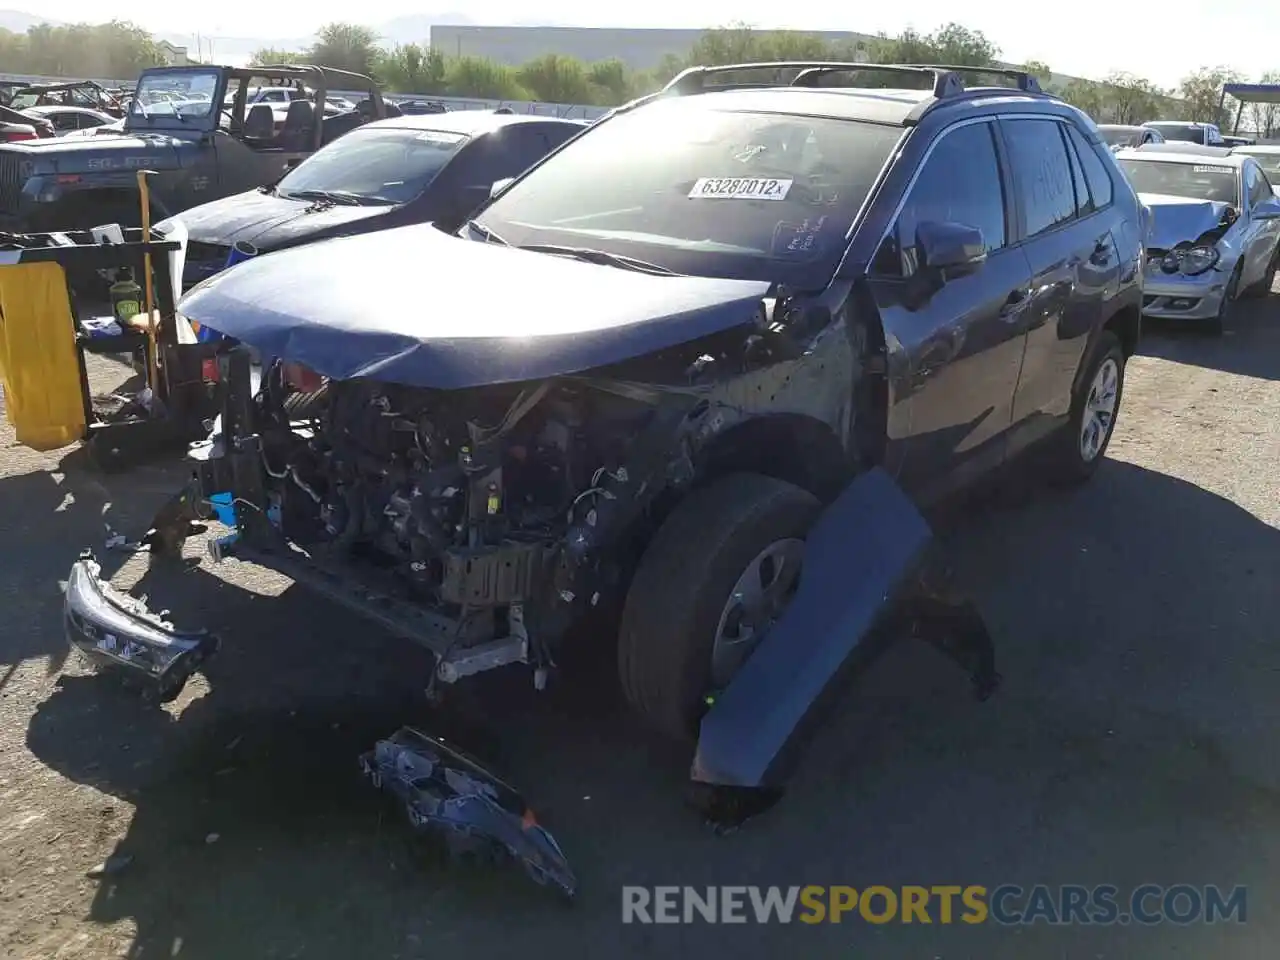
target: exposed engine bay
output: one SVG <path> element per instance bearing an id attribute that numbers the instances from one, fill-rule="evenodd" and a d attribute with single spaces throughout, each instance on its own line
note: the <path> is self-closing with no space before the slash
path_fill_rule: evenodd
<path id="1" fill-rule="evenodd" d="M 394 593 L 455 623 L 456 634 L 448 646 L 458 655 L 471 644 L 507 639 L 502 652 L 488 650 L 475 669 L 518 660 L 548 661 L 550 652 L 529 647 L 530 632 L 545 640 L 564 628 L 552 611 L 581 599 L 556 581 L 556 571 L 574 565 L 573 543 L 587 548 L 597 530 L 608 537 L 601 515 L 632 482 L 626 463 L 634 438 L 654 419 L 654 405 L 563 380 L 446 392 L 360 380 L 326 382 L 308 395 L 282 387 L 291 399 L 260 438 L 268 508 L 288 540 L 330 564 L 349 562 L 394 584 Z M 258 400 L 266 409 L 282 383 L 278 378 Z M 473 672 L 455 662 L 446 680 Z M 538 630 L 526 629 L 526 617 L 538 623 Z"/>

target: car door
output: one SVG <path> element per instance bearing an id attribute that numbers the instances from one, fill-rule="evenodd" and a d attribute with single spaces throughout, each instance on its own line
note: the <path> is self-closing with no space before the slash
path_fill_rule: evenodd
<path id="1" fill-rule="evenodd" d="M 1081 163 L 1096 159 L 1088 142 L 1078 137 L 1088 154 L 1081 156 L 1072 137 L 1074 126 L 1054 117 L 1003 118 L 1000 123 L 1017 191 L 1022 221 L 1021 244 L 1031 269 L 1031 298 L 1025 317 L 1026 349 L 1015 397 L 1010 454 L 1048 433 L 1070 414 L 1072 385 L 1091 331 L 1102 322 L 1103 305 L 1119 290 L 1120 258 L 1107 221 L 1093 198 Z"/>
<path id="2" fill-rule="evenodd" d="M 886 462 L 906 489 L 921 501 L 934 500 L 1001 463 L 1025 341 L 1022 319 L 1029 294 L 1029 268 L 1022 250 L 1013 243 L 1012 221 L 1004 201 L 1011 187 L 992 121 L 964 121 L 944 130 L 928 151 L 871 266 L 868 281 L 885 333 L 892 382 L 887 432 Z M 916 242 L 918 225 L 925 222 L 966 224 L 981 230 L 987 252 L 985 262 L 971 271 L 931 284 Z"/>
<path id="3" fill-rule="evenodd" d="M 1243 169 L 1243 189 L 1247 221 L 1244 227 L 1243 241 L 1245 262 L 1240 280 L 1242 289 L 1259 281 L 1267 271 L 1280 236 L 1280 220 L 1255 220 L 1252 214 L 1260 203 L 1275 198 L 1270 182 L 1257 164 L 1250 160 L 1246 160 Z"/>

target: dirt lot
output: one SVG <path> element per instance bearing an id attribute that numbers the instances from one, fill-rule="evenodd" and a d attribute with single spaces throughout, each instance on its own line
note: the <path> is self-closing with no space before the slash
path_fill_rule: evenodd
<path id="1" fill-rule="evenodd" d="M 586 670 L 538 698 L 521 683 L 503 702 L 519 716 L 497 759 L 544 813 L 577 868 L 584 892 L 566 909 L 518 876 L 456 867 L 406 845 L 404 829 L 357 778 L 355 754 L 416 715 L 425 666 L 418 653 L 277 579 L 236 563 L 184 574 L 147 571 L 141 558 L 106 553 L 120 583 L 155 591 L 179 617 L 202 616 L 227 634 L 225 650 L 170 709 L 149 709 L 90 678 L 63 647 L 58 582 L 82 545 L 102 546 L 104 522 L 136 533 L 178 475 L 153 467 L 108 480 L 85 469 L 78 454 L 38 456 L 0 434 L 3 624 L 0 628 L 0 952 L 7 957 L 349 958 L 620 956 L 776 957 L 786 948 L 816 956 L 1039 958 L 1270 957 L 1279 927 L 1280 777 L 1277 773 L 1280 575 L 1280 321 L 1275 300 L 1252 307 L 1221 342 L 1155 330 L 1132 365 L 1112 458 L 1086 490 L 976 504 L 945 533 L 996 634 L 1006 687 L 989 705 L 973 703 L 962 675 L 929 650 L 901 644 L 849 696 L 781 807 L 734 837 L 713 837 L 678 804 L 682 759 L 645 744 L 615 705 L 611 673 Z M 1247 925 L 1094 928 L 828 925 L 813 927 L 622 926 L 619 888 L 625 884 L 1113 883 L 1125 888 L 1142 882 L 1249 885 Z M 97 882 L 84 873 L 117 849 L 135 858 L 125 873 Z M 124 378 L 124 369 L 104 361 L 92 371 L 100 389 Z"/>

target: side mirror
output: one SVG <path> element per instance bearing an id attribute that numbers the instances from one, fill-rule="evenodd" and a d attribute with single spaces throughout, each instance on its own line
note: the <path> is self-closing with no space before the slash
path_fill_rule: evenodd
<path id="1" fill-rule="evenodd" d="M 489 192 L 489 198 L 494 199 L 508 187 L 515 180 L 514 176 L 497 180 L 492 185 Z"/>
<path id="2" fill-rule="evenodd" d="M 945 279 L 950 276 L 963 275 L 971 272 L 983 264 L 987 257 L 985 241 L 981 230 L 970 225 L 947 221 L 922 221 L 916 226 L 916 248 L 920 261 L 920 267 Z"/>
<path id="3" fill-rule="evenodd" d="M 1253 219 L 1258 220 L 1271 220 L 1280 219 L 1280 199 L 1274 196 L 1260 201 L 1254 208 L 1252 212 Z M 1278 189 L 1273 187 L 1273 194 Z"/>

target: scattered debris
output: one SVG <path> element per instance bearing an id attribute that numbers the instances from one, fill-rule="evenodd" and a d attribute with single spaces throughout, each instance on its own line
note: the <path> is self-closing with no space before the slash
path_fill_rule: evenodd
<path id="1" fill-rule="evenodd" d="M 106 860 L 87 871 L 86 876 L 92 879 L 99 879 L 104 877 L 117 875 L 129 867 L 134 859 L 132 854 L 124 853 L 118 853 L 110 855 Z"/>
<path id="2" fill-rule="evenodd" d="M 205 836 L 205 844 L 210 845 L 215 844 L 220 839 L 220 835 L 216 832 L 211 832 Z"/>
<path id="3" fill-rule="evenodd" d="M 412 826 L 422 832 L 432 831 L 442 836 L 453 854 L 476 854 L 497 860 L 516 859 L 537 884 L 554 887 L 570 900 L 576 895 L 577 881 L 561 849 L 548 831 L 542 827 L 520 794 L 460 752 L 411 727 L 404 727 L 360 757 L 360 766 L 375 786 L 388 792 L 403 803 Z"/>

